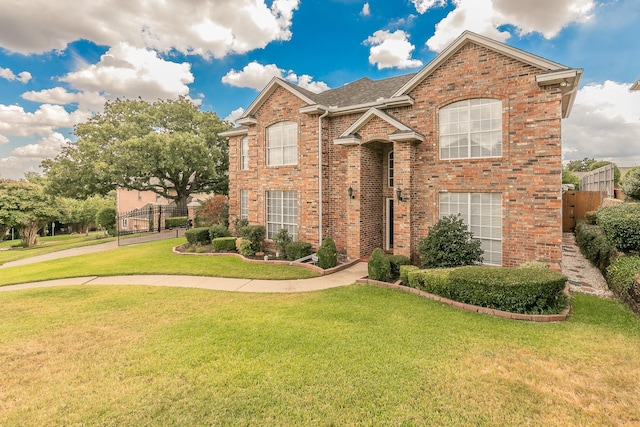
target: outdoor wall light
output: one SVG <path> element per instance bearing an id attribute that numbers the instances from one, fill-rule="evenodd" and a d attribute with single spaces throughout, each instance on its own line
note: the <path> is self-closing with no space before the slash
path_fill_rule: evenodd
<path id="1" fill-rule="evenodd" d="M 402 190 L 400 188 L 396 188 L 396 193 L 397 199 L 400 203 L 401 202 L 405 201 L 402 196 Z"/>
<path id="2" fill-rule="evenodd" d="M 568 81 L 566 78 L 564 79 L 560 82 L 560 86 L 562 87 L 566 87 L 568 85 Z"/>
<path id="3" fill-rule="evenodd" d="M 348 195 L 350 199 L 355 199 L 354 192 L 353 188 L 350 186 L 347 191 L 348 191 Z"/>

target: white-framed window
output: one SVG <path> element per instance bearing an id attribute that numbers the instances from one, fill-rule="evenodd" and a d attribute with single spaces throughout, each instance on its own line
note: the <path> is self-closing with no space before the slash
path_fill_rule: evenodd
<path id="1" fill-rule="evenodd" d="M 128 219 L 126 218 L 122 218 L 121 223 L 121 227 L 123 230 L 127 230 L 128 228 Z"/>
<path id="2" fill-rule="evenodd" d="M 440 217 L 460 214 L 465 223 L 473 234 L 473 238 L 480 241 L 484 250 L 483 263 L 491 265 L 502 266 L 502 193 L 454 193 L 444 192 L 439 194 L 439 203 Z"/>
<path id="3" fill-rule="evenodd" d="M 499 100 L 479 98 L 481 99 L 469 99 L 453 103 L 440 109 L 439 114 L 439 153 L 441 159 L 454 159 L 492 157 L 502 157 L 502 102 Z"/>
<path id="4" fill-rule="evenodd" d="M 390 151 L 388 155 L 388 187 L 393 188 L 394 186 L 394 152 Z"/>
<path id="5" fill-rule="evenodd" d="M 248 190 L 240 190 L 240 200 L 239 198 L 240 204 L 240 219 L 244 219 L 248 218 Z"/>
<path id="6" fill-rule="evenodd" d="M 248 138 L 244 137 L 241 141 L 240 169 L 243 170 L 247 170 L 249 167 L 249 156 L 248 158 L 249 150 L 249 145 Z"/>
<path id="7" fill-rule="evenodd" d="M 293 241 L 297 241 L 297 222 L 298 214 L 297 191 L 289 191 L 269 190 L 266 195 L 267 205 L 266 203 L 267 215 L 267 239 L 271 239 L 283 228 L 287 230 Z"/>
<path id="8" fill-rule="evenodd" d="M 296 122 L 283 121 L 273 124 L 267 128 L 267 166 L 272 166 L 293 165 L 297 164 L 298 150 L 298 127 Z"/>

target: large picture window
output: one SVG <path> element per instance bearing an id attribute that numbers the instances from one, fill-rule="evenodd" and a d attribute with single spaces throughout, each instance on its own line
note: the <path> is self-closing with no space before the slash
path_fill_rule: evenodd
<path id="1" fill-rule="evenodd" d="M 241 148 L 240 165 L 240 169 L 243 170 L 247 170 L 249 167 L 249 156 L 248 158 L 249 147 L 248 138 L 246 137 L 241 140 Z"/>
<path id="2" fill-rule="evenodd" d="M 294 241 L 297 241 L 297 222 L 298 214 L 297 191 L 267 191 L 267 239 L 273 239 L 280 229 L 286 229 Z"/>
<path id="3" fill-rule="evenodd" d="M 478 158 L 485 157 L 500 157 L 502 153 L 502 101 L 490 99 L 470 99 L 453 103 L 440 109 L 439 116 L 439 151 L 441 159 Z"/>
<path id="4" fill-rule="evenodd" d="M 248 217 L 248 190 L 240 190 L 240 218 L 243 219 L 247 219 Z"/>
<path id="5" fill-rule="evenodd" d="M 480 240 L 484 254 L 484 264 L 502 266 L 502 193 L 440 193 L 439 198 L 440 217 L 460 214 L 470 230 L 473 234 L 474 239 Z"/>
<path id="6" fill-rule="evenodd" d="M 267 166 L 294 165 L 297 163 L 298 149 L 298 138 L 297 123 L 284 121 L 276 123 L 267 128 Z"/>

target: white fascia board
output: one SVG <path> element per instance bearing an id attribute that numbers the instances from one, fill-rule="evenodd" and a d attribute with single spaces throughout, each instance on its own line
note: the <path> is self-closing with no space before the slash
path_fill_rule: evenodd
<path id="1" fill-rule="evenodd" d="M 306 114 L 317 114 L 329 111 L 329 116 L 336 116 L 360 113 L 367 111 L 371 108 L 386 109 L 386 108 L 412 106 L 414 102 L 413 98 L 407 95 L 398 97 L 381 99 L 373 102 L 351 105 L 343 107 L 327 106 L 316 104 L 301 108 L 299 111 Z"/>
<path id="2" fill-rule="evenodd" d="M 423 142 L 425 138 L 424 136 L 414 131 L 409 132 L 405 132 L 396 134 L 389 135 L 389 141 L 400 142 L 407 141 L 411 142 L 412 141 L 416 141 Z"/>
<path id="3" fill-rule="evenodd" d="M 567 69 L 561 70 L 536 75 L 536 81 L 539 86 L 545 86 L 557 84 L 561 82 L 565 79 L 575 79 L 581 71 L 577 69 Z"/>
<path id="4" fill-rule="evenodd" d="M 219 133 L 219 136 L 226 137 L 231 137 L 236 136 L 247 135 L 248 133 L 248 128 L 237 128 L 235 129 L 230 129 L 230 130 Z"/>
<path id="5" fill-rule="evenodd" d="M 244 113 L 241 119 L 254 115 L 254 114 L 264 102 L 278 87 L 282 87 L 296 96 L 308 104 L 315 104 L 315 102 L 289 85 L 282 79 L 278 77 L 273 77 L 271 81 L 267 85 L 250 105 Z"/>
<path id="6" fill-rule="evenodd" d="M 241 125 L 245 125 L 250 126 L 248 125 L 253 125 L 257 124 L 257 120 L 255 117 L 249 116 L 247 117 L 243 117 L 239 119 L 236 120 L 236 123 Z"/>
<path id="7" fill-rule="evenodd" d="M 376 116 L 402 131 L 412 131 L 412 129 L 403 124 L 387 114 L 384 113 L 376 108 L 371 108 L 351 125 L 339 138 L 346 137 L 353 134 L 367 123 L 374 116 Z"/>
<path id="8" fill-rule="evenodd" d="M 361 141 L 360 137 L 354 136 L 350 136 L 348 137 L 340 137 L 333 140 L 335 146 L 336 145 L 348 146 L 359 145 Z"/>

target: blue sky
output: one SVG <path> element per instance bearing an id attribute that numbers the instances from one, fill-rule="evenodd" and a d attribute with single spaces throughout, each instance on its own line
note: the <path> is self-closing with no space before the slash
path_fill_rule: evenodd
<path id="1" fill-rule="evenodd" d="M 620 166 L 640 165 L 640 92 L 629 92 L 630 85 L 640 77 L 640 0 L 368 0 L 233 0 L 167 1 L 94 0 L 80 3 L 75 0 L 3 0 L 0 4 L 0 178 L 20 179 L 28 171 L 38 171 L 42 159 L 56 156 L 64 142 L 73 141 L 73 126 L 100 111 L 106 100 L 119 98 L 167 99 L 183 95 L 191 97 L 204 110 L 215 111 L 220 117 L 234 120 L 275 74 L 315 92 L 337 87 L 365 76 L 376 79 L 419 71 L 464 30 L 471 30 L 567 66 L 585 69 L 571 117 L 563 122 L 563 147 L 565 161 L 585 157 L 614 161 Z"/>

